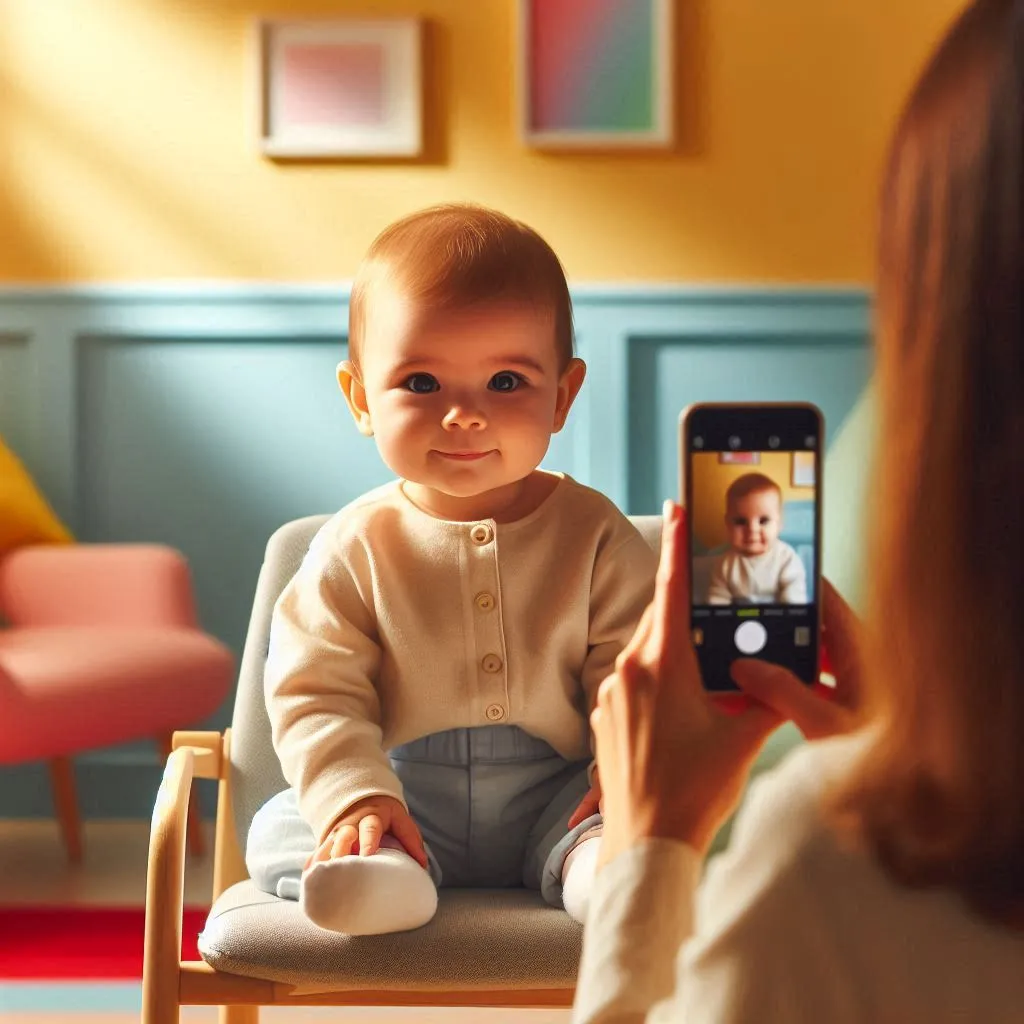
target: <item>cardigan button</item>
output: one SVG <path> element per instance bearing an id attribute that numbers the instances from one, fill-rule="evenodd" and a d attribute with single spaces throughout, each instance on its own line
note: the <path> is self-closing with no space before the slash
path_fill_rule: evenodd
<path id="1" fill-rule="evenodd" d="M 492 653 L 484 656 L 481 662 L 481 666 L 485 672 L 493 674 L 498 672 L 502 669 L 503 665 L 502 659 L 497 655 Z"/>
<path id="2" fill-rule="evenodd" d="M 495 599 L 490 593 L 482 592 L 475 596 L 475 605 L 480 611 L 487 612 L 492 610 L 495 606 Z"/>
<path id="3" fill-rule="evenodd" d="M 478 545 L 483 545 L 489 543 L 493 537 L 493 532 L 491 528 L 485 524 L 477 524 L 470 530 L 470 536 L 474 543 Z"/>
<path id="4" fill-rule="evenodd" d="M 487 707 L 485 714 L 490 721 L 499 721 L 505 718 L 506 713 L 504 708 L 498 704 L 492 704 Z"/>

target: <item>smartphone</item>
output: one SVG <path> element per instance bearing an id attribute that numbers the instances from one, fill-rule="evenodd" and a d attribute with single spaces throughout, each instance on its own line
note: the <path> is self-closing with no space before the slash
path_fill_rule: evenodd
<path id="1" fill-rule="evenodd" d="M 819 408 L 807 403 L 692 404 L 680 414 L 680 501 L 687 511 L 688 555 L 691 572 L 691 635 L 708 691 L 738 693 L 729 668 L 737 658 L 754 657 L 786 666 L 809 685 L 818 678 L 820 650 L 820 593 L 823 418 Z"/>

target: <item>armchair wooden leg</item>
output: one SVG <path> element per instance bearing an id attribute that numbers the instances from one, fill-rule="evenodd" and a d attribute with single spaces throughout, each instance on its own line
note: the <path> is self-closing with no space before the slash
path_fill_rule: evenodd
<path id="1" fill-rule="evenodd" d="M 260 1007 L 255 1005 L 231 1005 L 219 1007 L 218 1024 L 258 1024 Z"/>
<path id="2" fill-rule="evenodd" d="M 49 760 L 49 770 L 55 811 L 69 860 L 74 863 L 81 863 L 83 854 L 80 817 L 77 802 L 73 764 L 70 757 L 56 757 Z"/>
<path id="3" fill-rule="evenodd" d="M 202 820 L 200 800 L 197 789 L 193 783 L 190 795 L 186 829 L 187 847 L 190 853 L 196 857 L 201 857 L 205 854 L 206 846 Z M 172 733 L 158 738 L 158 745 L 162 759 L 166 761 L 172 751 Z"/>

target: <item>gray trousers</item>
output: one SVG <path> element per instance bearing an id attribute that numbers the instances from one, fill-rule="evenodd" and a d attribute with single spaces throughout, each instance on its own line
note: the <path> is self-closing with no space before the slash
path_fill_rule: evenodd
<path id="1" fill-rule="evenodd" d="M 441 732 L 393 749 L 388 756 L 402 784 L 409 811 L 424 836 L 432 879 L 438 887 L 521 887 L 539 890 L 549 904 L 562 907 L 561 874 L 565 856 L 584 832 L 602 821 L 596 813 L 570 831 L 566 823 L 588 789 L 587 762 L 566 762 L 549 745 L 514 726 L 486 726 Z M 316 844 L 313 831 L 299 813 L 296 795 L 290 788 L 270 799 L 254 816 L 247 840 L 246 860 L 251 878 L 261 890 L 297 901 L 301 873 Z"/>

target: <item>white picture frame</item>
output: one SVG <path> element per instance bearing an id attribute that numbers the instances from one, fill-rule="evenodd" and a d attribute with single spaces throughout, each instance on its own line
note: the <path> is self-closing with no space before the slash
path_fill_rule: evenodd
<path id="1" fill-rule="evenodd" d="M 668 149 L 676 143 L 675 0 L 618 0 L 611 13 L 619 22 L 614 31 L 578 33 L 558 11 L 565 0 L 518 0 L 517 91 L 518 120 L 521 138 L 530 148 L 555 150 Z M 622 84 L 633 96 L 638 79 L 629 67 L 637 68 L 637 58 L 651 69 L 645 96 L 639 96 L 644 113 L 637 123 L 632 123 L 624 106 Z M 621 123 L 600 128 L 594 126 L 603 88 L 606 92 L 611 120 Z M 559 90 L 571 90 L 570 82 L 576 82 L 576 96 L 560 95 Z M 647 35 L 647 46 L 636 47 L 638 36 Z M 594 10 L 609 15 L 607 2 Z M 579 12 L 577 2 L 565 11 Z M 566 35 L 561 42 L 551 36 Z M 537 52 L 543 47 L 546 60 Z"/>
<path id="2" fill-rule="evenodd" d="M 312 20 L 260 20 L 256 25 L 259 148 L 265 156 L 276 159 L 341 159 L 416 158 L 423 154 L 422 22 L 416 18 L 363 19 L 359 17 Z"/>
<path id="3" fill-rule="evenodd" d="M 792 453 L 791 486 L 795 488 L 816 488 L 816 454 L 812 452 L 797 451 Z"/>

